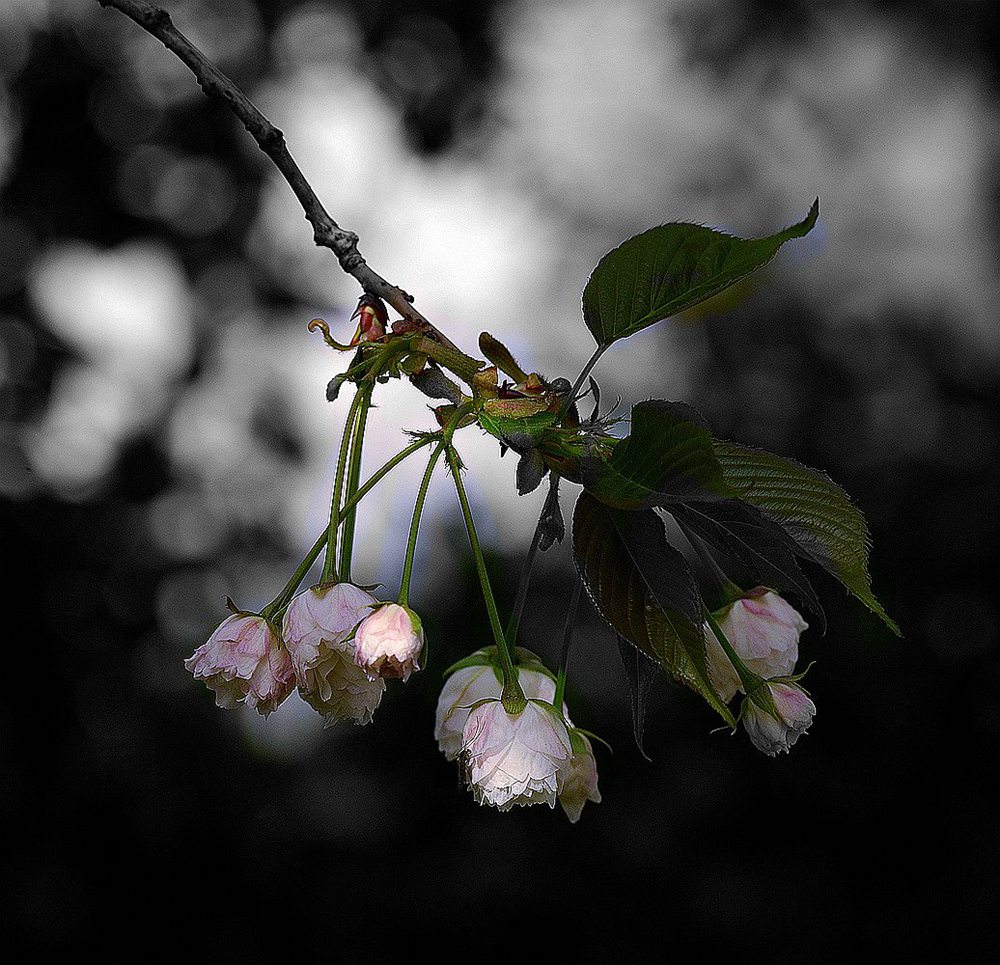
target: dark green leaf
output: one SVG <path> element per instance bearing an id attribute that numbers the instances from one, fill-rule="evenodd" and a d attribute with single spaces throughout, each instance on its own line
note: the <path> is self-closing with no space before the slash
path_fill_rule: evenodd
<path id="1" fill-rule="evenodd" d="M 631 411 L 631 434 L 616 444 L 609 460 L 593 458 L 585 462 L 582 477 L 585 488 L 605 504 L 623 509 L 630 509 L 666 506 L 679 500 L 696 499 L 705 500 L 725 498 L 730 495 L 717 460 L 708 426 L 696 410 L 682 403 L 651 400 L 636 404 Z"/>
<path id="2" fill-rule="evenodd" d="M 763 512 L 740 500 L 725 500 L 711 503 L 689 503 L 669 508 L 681 525 L 719 550 L 736 558 L 749 569 L 758 583 L 782 592 L 795 594 L 819 619 L 823 633 L 826 626 L 825 614 L 810 582 L 802 572 L 796 559 L 797 546 L 793 539 L 776 523 L 764 516 Z"/>
<path id="3" fill-rule="evenodd" d="M 715 450 L 728 485 L 743 500 L 761 510 L 764 515 L 782 526 L 795 542 L 802 555 L 816 562 L 837 578 L 897 634 L 901 635 L 898 627 L 885 611 L 872 592 L 868 568 L 870 537 L 864 517 L 844 491 L 823 473 L 777 455 L 725 441 L 716 441 Z"/>
<path id="4" fill-rule="evenodd" d="M 634 738 L 639 751 L 646 760 L 651 760 L 643 747 L 643 740 L 646 700 L 654 677 L 658 672 L 657 665 L 641 651 L 625 638 L 617 635 L 619 650 L 626 676 L 632 721 Z"/>
<path id="5" fill-rule="evenodd" d="M 575 563 L 596 608 L 614 630 L 659 663 L 673 677 L 697 692 L 732 726 L 733 716 L 714 690 L 708 666 L 702 620 L 704 608 L 695 580 L 684 558 L 666 540 L 662 519 L 652 510 L 623 511 L 607 506 L 583 491 L 575 507 L 573 533 Z"/>
<path id="6" fill-rule="evenodd" d="M 787 240 L 803 236 L 811 230 L 818 218 L 818 198 L 804 220 L 769 237 L 745 240 L 703 226 L 681 223 L 671 223 L 650 229 L 628 240 L 604 256 L 595 269 L 583 292 L 583 310 L 585 322 L 599 346 L 607 346 L 711 297 L 767 263 Z"/>

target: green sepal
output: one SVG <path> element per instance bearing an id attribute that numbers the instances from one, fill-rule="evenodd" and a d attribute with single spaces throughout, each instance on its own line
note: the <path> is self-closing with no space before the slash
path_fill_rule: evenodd
<path id="1" fill-rule="evenodd" d="M 502 682 L 501 664 L 495 644 L 482 648 L 454 663 L 443 672 L 443 677 L 447 677 L 461 669 L 477 666 L 492 666 L 498 675 L 498 679 Z M 523 669 L 541 673 L 555 681 L 556 675 L 544 665 L 539 657 L 532 651 L 526 648 L 518 646 L 514 648 L 513 658 L 516 670 Z"/>
<path id="2" fill-rule="evenodd" d="M 554 424 L 557 414 L 547 410 L 524 416 L 509 416 L 492 413 L 484 407 L 477 414 L 479 424 L 487 432 L 518 453 L 538 445 L 546 431 Z M 533 403 L 537 400 L 525 400 Z"/>
<path id="3" fill-rule="evenodd" d="M 746 695 L 740 706 L 739 719 L 743 717 L 744 709 L 748 701 L 765 712 L 780 724 L 785 722 L 775 705 L 768 681 L 758 677 L 759 683 L 752 689 L 746 691 Z"/>
<path id="4" fill-rule="evenodd" d="M 542 708 L 562 724 L 566 729 L 569 736 L 571 728 L 560 709 L 556 708 L 551 702 L 538 698 L 527 698 L 527 702 L 535 704 Z M 572 748 L 572 737 L 570 737 L 571 745 Z"/>
<path id="5" fill-rule="evenodd" d="M 580 727 L 572 727 L 570 731 L 571 744 L 573 745 L 574 754 L 578 753 L 582 751 L 586 751 L 586 746 L 581 744 L 579 749 L 574 741 L 575 735 L 582 735 L 603 745 L 610 753 L 614 753 L 613 749 L 609 742 L 593 732 Z"/>

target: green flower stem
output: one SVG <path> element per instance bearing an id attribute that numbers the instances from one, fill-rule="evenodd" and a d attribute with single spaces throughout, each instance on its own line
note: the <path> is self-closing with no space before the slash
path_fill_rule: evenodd
<path id="1" fill-rule="evenodd" d="M 716 588 L 722 600 L 722 605 L 728 605 L 743 597 L 743 590 L 729 579 L 712 555 L 705 546 L 704 542 L 680 519 L 674 517 L 675 521 L 716 584 Z"/>
<path id="2" fill-rule="evenodd" d="M 353 433 L 345 497 L 349 500 L 357 491 L 360 477 L 364 440 L 368 414 L 371 407 L 371 398 L 374 386 L 370 384 L 358 388 L 362 397 Z M 339 515 L 344 524 L 340 549 L 339 566 L 340 578 L 344 581 L 351 582 L 351 567 L 355 530 L 356 508 L 346 512 L 342 507 Z"/>
<path id="3" fill-rule="evenodd" d="M 706 610 L 705 615 L 706 620 L 724 651 L 736 670 L 745 693 L 750 694 L 760 686 L 762 679 L 748 669 L 732 647 L 724 632 L 712 614 Z"/>
<path id="4" fill-rule="evenodd" d="M 261 615 L 269 619 L 281 612 L 286 606 L 327 543 L 328 533 L 325 528 L 286 584 L 276 597 L 261 611 Z"/>
<path id="5" fill-rule="evenodd" d="M 466 355 L 455 348 L 446 346 L 435 340 L 425 335 L 418 335 L 410 338 L 408 344 L 411 351 L 425 355 L 435 360 L 438 364 L 452 372 L 465 382 L 470 385 L 476 373 L 482 370 L 487 364 L 483 361 Z"/>
<path id="6" fill-rule="evenodd" d="M 473 554 L 501 665 L 503 680 L 502 702 L 507 713 L 516 714 L 523 710 L 527 702 L 521 689 L 510 651 L 501 626 L 486 567 L 461 475 L 461 470 L 456 450 L 449 443 L 446 450 L 449 464 L 464 517 L 471 549 Z"/>
<path id="7" fill-rule="evenodd" d="M 340 512 L 344 513 L 349 512 L 397 465 L 415 452 L 435 441 L 438 437 L 432 434 L 421 437 L 394 455 L 361 486 L 353 496 L 346 501 Z"/>
<path id="8" fill-rule="evenodd" d="M 554 698 L 553 702 L 556 709 L 561 714 L 563 705 L 568 661 L 582 588 L 582 581 L 578 577 L 574 583 L 574 588 L 564 630 Z"/>
<path id="9" fill-rule="evenodd" d="M 605 345 L 599 345 L 584 367 L 566 398 L 563 402 L 557 414 L 554 424 L 559 425 L 564 418 L 586 379 L 609 346 Z"/>
<path id="10" fill-rule="evenodd" d="M 279 613 L 286 607 L 300 584 L 328 542 L 328 528 L 325 528 L 280 593 L 262 610 L 261 615 L 269 618 Z M 354 508 L 368 492 L 397 465 L 415 452 L 434 441 L 438 436 L 429 435 L 419 439 L 393 456 L 360 487 L 353 497 L 346 502 L 342 512 Z"/>
<path id="11" fill-rule="evenodd" d="M 398 599 L 399 605 L 408 606 L 408 597 L 419 527 L 426 496 L 434 469 L 439 458 L 444 450 L 446 444 L 442 442 L 435 448 L 430 457 L 418 491 L 414 507 L 408 538 Z"/>
<path id="12" fill-rule="evenodd" d="M 340 504 L 346 472 L 349 447 L 358 412 L 364 397 L 364 389 L 358 388 L 352 401 L 344 426 L 331 502 L 330 522 L 328 528 L 326 556 L 321 578 L 321 583 L 338 579 L 334 562 L 336 558 L 337 542 L 341 513 Z"/>

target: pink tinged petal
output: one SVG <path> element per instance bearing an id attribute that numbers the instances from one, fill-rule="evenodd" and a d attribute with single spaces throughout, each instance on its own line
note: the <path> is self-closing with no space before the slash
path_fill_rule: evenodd
<path id="1" fill-rule="evenodd" d="M 492 666 L 482 665 L 463 668 L 453 673 L 444 684 L 438 702 L 436 711 L 434 737 L 448 760 L 454 760 L 462 750 L 462 733 L 472 705 L 482 699 L 500 697 L 502 686 Z"/>
<path id="2" fill-rule="evenodd" d="M 185 667 L 215 692 L 217 706 L 232 710 L 242 700 L 266 714 L 276 708 L 290 691 L 288 657 L 274 628 L 258 614 L 234 614 L 226 619 L 213 633 L 207 642 L 185 661 Z"/>
<path id="3" fill-rule="evenodd" d="M 535 670 L 521 669 L 519 673 L 519 681 L 526 698 L 543 700 L 551 703 L 555 695 L 555 681 L 548 675 Z"/>
<path id="4" fill-rule="evenodd" d="M 282 646 L 275 646 L 269 652 L 266 660 L 262 660 L 250 680 L 249 691 L 245 701 L 265 717 L 276 709 L 284 701 L 294 688 L 294 673 L 287 650 Z"/>
<path id="5" fill-rule="evenodd" d="M 420 619 L 408 608 L 395 604 L 386 604 L 373 611 L 359 625 L 355 638 L 355 662 L 371 676 L 408 679 L 411 673 L 420 669 L 418 661 L 424 644 L 424 634 Z"/>
<path id="6" fill-rule="evenodd" d="M 760 676 L 766 678 L 791 674 L 798 659 L 798 644 L 801 633 L 808 625 L 797 611 L 779 595 L 762 587 L 758 587 L 723 610 L 718 617 L 719 624 L 733 648 L 750 670 Z M 728 701 L 740 687 L 738 676 L 717 641 L 709 640 L 706 633 L 710 669 L 720 694 Z"/>
<path id="7" fill-rule="evenodd" d="M 553 808 L 564 776 L 569 767 L 572 751 L 565 725 L 553 714 L 532 701 L 517 715 L 507 714 L 499 700 L 490 700 L 477 707 L 469 716 L 465 726 L 463 752 L 466 757 L 468 779 L 476 800 L 505 810 L 515 805 L 547 803 Z"/>
<path id="8" fill-rule="evenodd" d="M 489 665 L 478 665 L 460 669 L 451 675 L 444 684 L 437 705 L 434 736 L 447 759 L 454 760 L 462 750 L 463 730 L 472 706 L 483 699 L 499 699 L 503 687 L 499 672 Z M 519 668 L 519 680 L 526 697 L 532 699 L 552 700 L 555 692 L 555 682 L 548 675 L 532 670 Z"/>
<path id="9" fill-rule="evenodd" d="M 311 706 L 324 717 L 324 726 L 330 726 L 340 720 L 353 720 L 360 725 L 369 724 L 385 690 L 384 682 L 379 678 L 372 680 L 354 664 L 352 656 L 344 651 L 323 647 L 320 660 L 315 667 L 307 671 L 304 678 L 299 681 L 300 696 Z"/>
<path id="10" fill-rule="evenodd" d="M 214 692 L 216 706 L 223 709 L 236 709 L 240 701 L 247 695 L 247 685 L 245 681 L 232 677 L 227 677 L 221 674 L 203 678 L 207 687 Z"/>
<path id="11" fill-rule="evenodd" d="M 808 729 L 816 712 L 814 703 L 797 684 L 768 683 L 779 720 L 747 699 L 744 703 L 742 718 L 746 730 L 754 746 L 771 757 L 783 752 L 787 752 Z"/>
<path id="12" fill-rule="evenodd" d="M 370 606 L 377 602 L 372 595 L 348 582 L 324 586 L 315 586 L 295 596 L 286 610 L 283 626 L 283 635 L 300 683 L 307 670 L 312 669 L 321 658 L 322 648 L 351 649 L 345 640 L 354 628 L 370 611 Z"/>

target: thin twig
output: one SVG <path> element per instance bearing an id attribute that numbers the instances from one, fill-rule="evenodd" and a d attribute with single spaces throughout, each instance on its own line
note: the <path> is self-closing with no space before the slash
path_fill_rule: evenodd
<path id="1" fill-rule="evenodd" d="M 575 628 L 577 613 L 581 597 L 582 581 L 579 577 L 576 577 L 564 628 L 558 670 L 556 689 L 553 704 L 561 714 L 565 689 L 569 655 Z"/>
<path id="2" fill-rule="evenodd" d="M 533 565 L 539 548 L 543 533 L 543 522 L 550 501 L 557 492 L 560 478 L 557 473 L 551 472 L 549 482 L 550 490 L 537 523 L 525 560 L 522 565 L 518 588 L 506 631 L 506 639 L 511 647 L 515 646 L 522 616 L 526 602 Z"/>
<path id="3" fill-rule="evenodd" d="M 97 0 L 102 7 L 112 6 L 130 18 L 169 49 L 193 72 L 198 83 L 207 96 L 222 101 L 239 120 L 261 149 L 274 163 L 295 194 L 313 230 L 316 245 L 330 249 L 336 256 L 342 269 L 357 280 L 364 291 L 387 302 L 406 320 L 448 347 L 457 347 L 412 305 L 412 296 L 386 280 L 370 268 L 358 249 L 358 235 L 340 227 L 327 212 L 288 150 L 282 132 L 270 122 L 241 90 L 174 26 L 168 12 L 142 0 Z"/>

